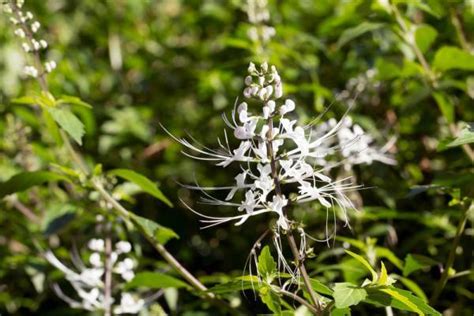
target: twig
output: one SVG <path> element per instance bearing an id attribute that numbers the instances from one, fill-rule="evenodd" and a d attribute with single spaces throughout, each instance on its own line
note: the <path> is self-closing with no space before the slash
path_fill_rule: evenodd
<path id="1" fill-rule="evenodd" d="M 106 227 L 105 247 L 105 261 L 104 265 L 105 269 L 104 284 L 104 316 L 112 316 L 111 306 L 112 308 L 112 266 L 113 264 L 111 256 L 112 252 L 112 243 L 110 233 L 110 227 Z"/>

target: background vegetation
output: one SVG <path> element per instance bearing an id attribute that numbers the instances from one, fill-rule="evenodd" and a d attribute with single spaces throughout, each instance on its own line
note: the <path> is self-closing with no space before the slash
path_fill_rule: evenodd
<path id="1" fill-rule="evenodd" d="M 361 211 L 350 213 L 351 229 L 339 227 L 335 244 L 317 243 L 313 245 L 316 257 L 306 262 L 313 276 L 326 284 L 344 281 L 360 284 L 366 274 L 364 267 L 343 251 L 346 247 L 365 256 L 375 268 L 382 258 L 390 274 L 398 275 L 398 287 L 407 288 L 426 301 L 439 288 L 445 287 L 431 306 L 448 315 L 472 315 L 474 311 L 473 264 L 473 212 L 468 211 L 474 188 L 472 149 L 459 144 L 473 142 L 474 100 L 474 3 L 470 1 L 372 1 L 366 0 L 270 1 L 269 8 L 276 35 L 269 44 L 266 57 L 247 37 L 248 21 L 241 1 L 48 0 L 27 2 L 25 6 L 42 22 L 42 32 L 50 44 L 48 54 L 59 66 L 49 77 L 51 94 L 76 96 L 93 106 L 92 111 L 76 105 L 71 109 L 84 122 L 86 132 L 80 149 L 90 167 L 101 163 L 103 170 L 122 168 L 135 170 L 157 183 L 174 208 L 148 194 L 131 192 L 125 185 L 120 187 L 125 205 L 135 213 L 173 229 L 181 238 L 168 241 L 166 248 L 209 287 L 241 275 L 246 258 L 255 240 L 267 229 L 268 218 L 253 218 L 243 227 L 228 225 L 201 231 L 199 220 L 180 203 L 179 198 L 194 206 L 199 196 L 178 184 L 199 181 L 203 186 L 230 183 L 238 170 L 232 172 L 186 158 L 180 152 L 181 148 L 160 128 L 160 122 L 175 135 L 183 136 L 187 133 L 213 148 L 224 127 L 220 114 L 231 111 L 242 90 L 248 62 L 266 60 L 276 65 L 285 84 L 285 93 L 294 99 L 303 124 L 330 108 L 323 118 L 339 118 L 353 103 L 352 118 L 382 142 L 395 135 L 398 139 L 392 151 L 399 163 L 395 166 L 378 164 L 356 167 L 353 175 L 369 189 L 352 194 Z M 97 234 L 96 215 L 103 213 L 94 201 L 94 193 L 75 186 L 75 193 L 67 197 L 64 187 L 52 182 L 5 199 L 0 205 L 0 314 L 70 315 L 83 313 L 72 310 L 51 291 L 52 282 L 64 283 L 62 275 L 39 256 L 39 249 L 52 247 L 65 258 L 74 245 L 80 248 Z M 63 147 L 53 146 L 54 135 L 45 132 L 33 107 L 11 100 L 40 90 L 35 81 L 22 79 L 24 55 L 6 15 L 0 19 L 0 103 L 0 180 L 5 181 L 21 171 L 54 170 L 53 160 L 69 167 L 72 163 Z M 188 291 L 170 288 L 157 302 L 167 312 L 182 315 L 215 315 L 219 310 Z M 136 231 L 117 230 L 117 234 L 132 241 L 140 270 L 156 270 L 176 275 Z M 314 204 L 295 212 L 313 236 L 324 238 L 326 213 Z M 245 296 L 237 291 L 228 295 L 244 314 L 268 313 L 267 307 L 247 291 Z M 385 311 L 367 304 L 352 308 L 354 315 L 371 315 Z M 32 209 L 35 221 L 23 215 L 14 208 L 16 200 Z M 227 209 L 209 209 L 208 214 L 226 213 Z M 439 285 L 446 269 L 447 284 Z"/>

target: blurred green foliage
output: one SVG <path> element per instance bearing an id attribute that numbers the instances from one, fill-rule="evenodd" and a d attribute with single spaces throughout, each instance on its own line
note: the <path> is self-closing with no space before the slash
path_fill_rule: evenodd
<path id="1" fill-rule="evenodd" d="M 160 124 L 177 136 L 191 135 L 209 147 L 216 147 L 216 137 L 225 129 L 220 114 L 231 111 L 242 89 L 248 62 L 267 60 L 279 69 L 286 93 L 296 100 L 297 111 L 303 122 L 308 122 L 329 108 L 323 118 L 340 117 L 352 104 L 351 117 L 382 141 L 396 135 L 396 167 L 378 164 L 356 167 L 354 177 L 370 189 L 357 192 L 353 198 L 363 201 L 361 211 L 350 214 L 352 230 L 338 226 L 338 238 L 334 244 L 314 243 L 316 257 L 306 262 L 313 276 L 324 283 L 349 282 L 360 284 L 367 273 L 356 259 L 344 255 L 344 248 L 350 247 L 367 257 L 372 267 L 379 267 L 381 258 L 401 286 L 425 300 L 431 296 L 445 265 L 458 224 L 463 219 L 463 198 L 473 198 L 474 166 L 459 144 L 472 142 L 474 115 L 474 4 L 467 0 L 389 1 L 399 10 L 395 12 L 384 1 L 366 0 L 270 1 L 271 23 L 277 31 L 263 56 L 247 38 L 246 31 L 249 25 L 241 1 L 118 0 L 98 1 L 28 0 L 26 5 L 42 23 L 42 31 L 50 44 L 49 56 L 58 62 L 58 69 L 48 77 L 52 94 L 76 96 L 93 106 L 92 112 L 78 105 L 70 108 L 85 125 L 81 149 L 89 165 L 102 164 L 104 170 L 123 168 L 134 170 L 159 183 L 159 188 L 175 207 L 144 194 L 131 194 L 124 199 L 133 212 L 173 229 L 181 238 L 168 241 L 168 248 L 190 270 L 211 286 L 241 276 L 247 255 L 256 239 L 267 229 L 268 218 L 251 219 L 245 227 L 224 226 L 201 231 L 197 218 L 180 203 L 179 198 L 199 209 L 198 195 L 178 185 L 198 181 L 204 186 L 229 183 L 236 171 L 217 169 L 211 164 L 198 163 L 181 155 L 179 145 L 172 141 Z M 0 314 L 79 315 L 83 312 L 71 311 L 51 290 L 51 282 L 61 282 L 61 275 L 38 256 L 38 243 L 54 245 L 65 258 L 72 245 L 84 245 L 94 234 L 96 215 L 101 213 L 96 204 L 80 198 L 83 191 L 67 196 L 67 186 L 51 183 L 16 195 L 23 204 L 39 206 L 33 220 L 18 213 L 8 198 L 0 205 Z M 24 171 L 51 169 L 52 155 L 61 155 L 64 166 L 71 163 L 64 149 L 50 149 L 55 136 L 42 131 L 36 113 L 30 106 L 11 101 L 39 89 L 35 81 L 21 81 L 24 55 L 7 19 L 2 17 L 0 39 L 0 134 L 0 181 Z M 473 315 L 473 219 L 471 214 L 455 252 L 455 261 L 446 287 L 434 307 L 451 315 Z M 157 301 L 166 311 L 181 315 L 215 315 L 216 311 L 183 289 L 175 305 L 168 296 Z M 134 242 L 142 270 L 163 269 L 165 264 L 136 233 L 120 229 L 117 233 Z M 295 211 L 295 216 L 307 224 L 307 232 L 324 239 L 326 214 L 318 205 L 310 205 Z M 241 310 L 249 314 L 269 312 L 264 304 L 254 300 L 251 291 L 245 297 L 236 291 L 228 295 L 239 302 Z M 355 315 L 370 315 L 383 311 L 368 304 L 352 308 Z M 215 215 L 228 209 L 203 210 Z M 407 40 L 403 25 L 412 33 Z"/>

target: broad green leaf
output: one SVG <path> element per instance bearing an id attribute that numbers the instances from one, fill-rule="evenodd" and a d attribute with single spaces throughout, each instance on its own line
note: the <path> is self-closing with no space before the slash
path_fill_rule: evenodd
<path id="1" fill-rule="evenodd" d="M 273 258 L 271 254 L 269 246 L 265 246 L 262 250 L 258 258 L 258 264 L 257 266 L 259 274 L 265 278 L 266 278 L 269 283 L 273 280 L 273 278 L 276 273 L 276 263 Z"/>
<path id="2" fill-rule="evenodd" d="M 130 219 L 139 231 L 143 233 L 146 237 L 163 245 L 167 243 L 170 239 L 175 238 L 179 239 L 179 236 L 172 230 L 168 228 L 158 224 L 155 222 L 146 218 L 130 213 Z"/>
<path id="3" fill-rule="evenodd" d="M 80 145 L 82 145 L 82 138 L 85 133 L 84 124 L 68 109 L 63 107 L 59 108 L 57 107 L 47 108 L 49 112 L 53 118 L 59 125 L 68 134 Z"/>
<path id="4" fill-rule="evenodd" d="M 7 195 L 15 193 L 24 191 L 34 186 L 43 184 L 47 182 L 56 181 L 70 181 L 67 177 L 52 172 L 46 171 L 37 171 L 33 172 L 23 172 L 15 175 L 8 180 L 0 183 L 0 199 Z"/>
<path id="5" fill-rule="evenodd" d="M 63 104 L 76 105 L 88 108 L 92 108 L 93 107 L 89 104 L 81 100 L 80 98 L 72 96 L 63 95 L 57 100 L 57 104 Z"/>
<path id="6" fill-rule="evenodd" d="M 372 282 L 376 282 L 378 277 L 376 272 L 371 266 L 367 260 L 361 256 L 352 252 L 348 250 L 345 250 L 345 252 L 351 256 L 366 267 L 370 272 L 372 276 Z"/>
<path id="7" fill-rule="evenodd" d="M 388 294 L 401 302 L 411 309 L 411 311 L 415 312 L 419 315 L 424 316 L 425 314 L 418 308 L 416 304 L 413 303 L 410 299 L 396 291 L 392 289 L 381 289 L 380 291 L 384 292 Z"/>
<path id="8" fill-rule="evenodd" d="M 407 278 L 399 276 L 397 279 L 409 290 L 425 302 L 428 302 L 428 299 L 426 295 L 419 285 L 413 281 Z"/>
<path id="9" fill-rule="evenodd" d="M 154 183 L 146 177 L 142 175 L 131 170 L 125 169 L 115 169 L 110 171 L 109 170 L 109 174 L 122 178 L 126 180 L 134 183 L 140 187 L 144 192 L 148 193 L 153 196 L 160 200 L 172 208 L 173 205 L 166 197 L 157 187 L 155 183 Z"/>
<path id="10" fill-rule="evenodd" d="M 270 310 L 275 314 L 273 315 L 281 315 L 282 309 L 281 311 L 281 306 L 280 297 L 275 293 L 271 290 L 270 286 L 263 286 L 259 291 L 259 293 L 263 303 L 265 303 Z"/>
<path id="11" fill-rule="evenodd" d="M 314 290 L 319 293 L 331 296 L 333 293 L 333 291 L 328 287 L 318 280 L 311 278 L 310 281 L 311 285 L 313 289 Z"/>
<path id="12" fill-rule="evenodd" d="M 457 47 L 449 46 L 444 46 L 437 51 L 435 55 L 433 63 L 433 67 L 440 71 L 444 71 L 452 69 L 469 70 L 474 70 L 474 55 L 461 49 Z"/>
<path id="13" fill-rule="evenodd" d="M 188 284 L 176 278 L 169 275 L 157 272 L 141 272 L 136 275 L 130 282 L 125 285 L 127 289 L 133 288 L 144 287 L 152 289 L 173 288 L 178 288 L 189 287 Z"/>
<path id="14" fill-rule="evenodd" d="M 434 28 L 429 25 L 423 24 L 425 25 L 421 25 L 417 26 L 415 33 L 415 41 L 420 50 L 424 53 L 429 49 L 435 40 L 438 34 L 438 32 Z"/>
<path id="15" fill-rule="evenodd" d="M 340 48 L 352 40 L 368 32 L 370 32 L 379 29 L 385 25 L 383 23 L 363 22 L 358 25 L 352 28 L 346 29 L 341 35 L 338 40 L 337 44 L 337 48 Z"/>
<path id="16" fill-rule="evenodd" d="M 357 305 L 359 303 L 367 297 L 367 293 L 365 289 L 357 286 L 350 283 L 336 283 L 333 290 L 334 290 L 333 295 L 335 302 L 335 306 L 338 308 L 345 308 L 353 305 Z"/>
<path id="17" fill-rule="evenodd" d="M 405 259 L 405 264 L 403 269 L 403 273 L 404 277 L 409 275 L 415 271 L 432 266 L 437 264 L 438 263 L 434 260 L 428 257 L 420 255 L 412 254 L 408 254 Z"/>
<path id="18" fill-rule="evenodd" d="M 446 119 L 448 123 L 450 123 L 454 122 L 454 115 L 455 117 L 454 108 L 455 108 L 451 101 L 445 94 L 439 92 L 435 92 L 434 91 L 433 96 L 444 118 Z"/>

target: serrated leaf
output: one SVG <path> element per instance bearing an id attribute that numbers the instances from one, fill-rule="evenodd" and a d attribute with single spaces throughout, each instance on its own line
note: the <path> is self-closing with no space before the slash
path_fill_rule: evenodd
<path id="1" fill-rule="evenodd" d="M 69 109 L 62 107 L 60 108 L 54 107 L 52 108 L 48 108 L 48 111 L 61 128 L 68 134 L 80 145 L 82 145 L 82 138 L 85 133 L 84 125 Z"/>
<path id="2" fill-rule="evenodd" d="M 365 258 L 348 250 L 346 250 L 344 251 L 366 267 L 370 272 L 372 276 L 372 282 L 374 283 L 376 282 L 378 277 L 376 272 Z"/>
<path id="3" fill-rule="evenodd" d="M 346 29 L 340 36 L 336 45 L 338 49 L 340 48 L 352 40 L 368 32 L 370 32 L 378 29 L 384 26 L 384 24 L 382 23 L 363 22 L 358 25 L 352 28 Z"/>
<path id="4" fill-rule="evenodd" d="M 262 250 L 258 258 L 258 262 L 257 266 L 259 274 L 263 277 L 268 279 L 266 281 L 271 282 L 274 275 L 275 275 L 276 271 L 276 263 L 273 258 L 271 254 L 269 246 L 265 246 Z"/>
<path id="5" fill-rule="evenodd" d="M 144 176 L 131 170 L 125 169 L 115 169 L 110 171 L 109 170 L 109 174 L 119 177 L 136 184 L 145 192 L 155 197 L 163 202 L 172 208 L 173 205 L 151 180 Z"/>
<path id="6" fill-rule="evenodd" d="M 440 71 L 444 71 L 453 69 L 468 70 L 474 70 L 474 55 L 461 49 L 457 47 L 451 46 L 444 46 L 437 51 L 435 55 L 433 63 L 433 67 Z"/>
<path id="7" fill-rule="evenodd" d="M 359 303 L 367 297 L 367 293 L 365 289 L 357 286 L 350 283 L 336 283 L 333 289 L 334 290 L 333 295 L 335 302 L 335 306 L 338 308 L 344 308 L 355 305 Z"/>
<path id="8" fill-rule="evenodd" d="M 404 277 L 409 275 L 415 271 L 432 266 L 437 264 L 438 263 L 434 260 L 428 257 L 420 255 L 412 254 L 408 254 L 405 259 L 405 264 L 403 269 L 403 273 Z"/>
<path id="9" fill-rule="evenodd" d="M 170 239 L 175 238 L 179 239 L 179 237 L 174 231 L 155 222 L 146 218 L 137 215 L 130 212 L 130 219 L 137 229 L 146 236 L 146 237 L 163 245 L 167 243 Z"/>
<path id="10" fill-rule="evenodd" d="M 314 279 L 310 279 L 311 287 L 312 285 L 313 290 L 319 293 L 331 296 L 333 294 L 333 290 L 328 287 L 324 284 L 318 280 Z"/>
<path id="11" fill-rule="evenodd" d="M 34 186 L 43 184 L 47 182 L 56 181 L 70 181 L 67 177 L 52 172 L 46 171 L 37 171 L 33 172 L 23 172 L 15 175 L 8 180 L 0 183 L 0 199 L 7 195 L 15 193 L 24 191 Z"/>
<path id="12" fill-rule="evenodd" d="M 176 278 L 169 275 L 157 272 L 141 272 L 136 275 L 130 282 L 126 284 L 126 289 L 136 288 L 141 287 L 145 287 L 151 289 L 176 288 L 180 288 L 189 287 L 188 284 Z"/>

